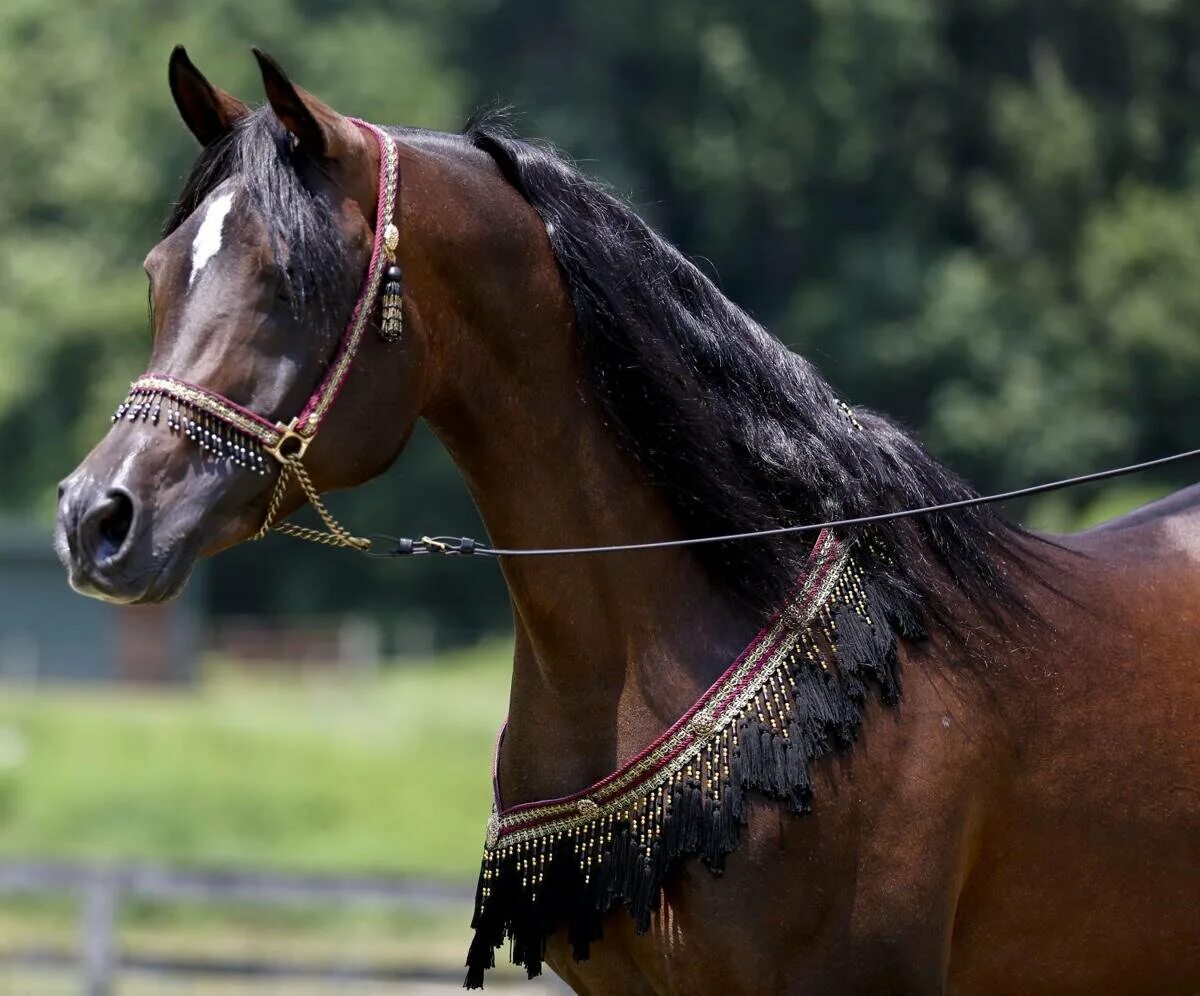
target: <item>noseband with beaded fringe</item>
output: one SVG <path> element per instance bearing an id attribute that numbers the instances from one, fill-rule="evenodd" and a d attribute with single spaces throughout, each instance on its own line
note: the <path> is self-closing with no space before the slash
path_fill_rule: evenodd
<path id="1" fill-rule="evenodd" d="M 619 770 L 581 792 L 561 798 L 504 808 L 494 767 L 494 808 L 489 823 L 476 899 L 466 987 L 481 988 L 486 969 L 494 966 L 496 949 L 511 940 L 511 958 L 532 976 L 539 975 L 548 937 L 564 927 L 575 959 L 587 958 L 591 942 L 601 938 L 603 916 L 620 905 L 628 909 L 640 934 L 648 929 L 666 875 L 680 858 L 696 856 L 718 873 L 745 825 L 749 790 L 786 802 L 795 813 L 808 812 L 812 801 L 811 761 L 850 746 L 856 737 L 870 685 L 875 687 L 886 704 L 899 700 L 897 636 L 917 637 L 920 625 L 866 566 L 887 562 L 888 556 L 868 536 L 848 545 L 827 530 L 821 533 L 786 604 L 706 693 L 669 730 Z"/>
<path id="2" fill-rule="evenodd" d="M 199 446 L 207 457 L 266 476 L 274 460 L 281 467 L 263 523 L 254 538 L 260 538 L 273 529 L 306 540 L 367 550 L 371 541 L 348 533 L 328 512 L 301 461 L 347 378 L 377 304 L 380 309 L 379 335 L 387 342 L 398 341 L 403 331 L 402 274 L 396 258 L 400 234 L 394 219 L 398 199 L 399 171 L 397 142 L 378 126 L 352 117 L 351 121 L 375 137 L 380 153 L 376 224 L 371 258 L 361 291 L 331 364 L 299 415 L 286 423 L 269 419 L 206 387 L 160 373 L 146 372 L 132 384 L 128 395 L 114 413 L 111 421 L 160 423 Z M 329 532 L 276 521 L 290 479 L 295 479 L 324 522 Z"/>

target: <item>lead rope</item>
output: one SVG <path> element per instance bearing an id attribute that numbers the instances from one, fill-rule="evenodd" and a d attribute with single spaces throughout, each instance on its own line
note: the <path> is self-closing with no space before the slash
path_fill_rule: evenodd
<path id="1" fill-rule="evenodd" d="M 324 504 L 298 456 L 278 457 L 281 468 L 263 524 L 251 539 L 261 539 L 272 530 L 301 539 L 336 547 L 345 547 L 383 558 L 436 554 L 452 556 L 472 555 L 483 558 L 596 554 L 670 548 L 724 542 L 741 541 L 767 537 L 857 526 L 995 503 L 1131 474 L 1200 457 L 1200 449 L 1194 449 L 1147 461 L 986 496 L 975 496 L 941 504 L 817 523 L 800 524 L 739 533 L 670 540 L 599 546 L 509 549 L 492 547 L 469 537 L 422 537 L 418 540 L 375 533 L 374 538 L 384 542 L 391 548 L 381 552 L 372 552 L 372 538 L 355 536 L 339 524 Z M 274 524 L 286 490 L 289 475 L 293 475 L 329 531 L 325 532 L 286 522 Z"/>
<path id="2" fill-rule="evenodd" d="M 272 530 L 287 535 L 312 542 L 335 547 L 346 547 L 362 551 L 370 550 L 371 539 L 355 536 L 339 524 L 323 502 L 299 456 L 280 458 L 280 473 L 273 490 L 263 524 L 251 539 L 257 540 L 263 538 Z M 299 484 L 309 504 L 313 506 L 327 528 L 327 532 L 293 523 L 275 521 L 287 489 L 289 477 L 294 477 Z"/>
<path id="3" fill-rule="evenodd" d="M 775 536 L 846 528 L 979 506 L 1045 493 L 1140 472 L 1200 457 L 1200 447 L 1143 462 L 989 495 L 975 496 L 939 504 L 815 523 L 789 525 L 745 532 L 669 540 L 595 546 L 544 548 L 500 548 L 487 545 L 469 537 L 422 537 L 418 540 L 375 533 L 375 538 L 389 545 L 390 549 L 377 553 L 365 548 L 367 555 L 388 558 L 419 555 L 472 556 L 479 558 L 539 557 L 600 554 L 685 547 L 706 544 L 752 540 Z"/>

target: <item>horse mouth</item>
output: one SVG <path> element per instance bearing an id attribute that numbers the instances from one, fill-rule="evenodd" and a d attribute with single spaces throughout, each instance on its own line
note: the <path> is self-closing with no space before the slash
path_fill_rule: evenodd
<path id="1" fill-rule="evenodd" d="M 81 561 L 73 555 L 60 529 L 55 545 L 60 560 L 67 570 L 69 583 L 73 590 L 80 594 L 114 604 L 126 605 L 163 603 L 174 599 L 183 591 L 191 575 L 196 560 L 182 543 L 139 566 L 125 564 L 116 569 L 106 569 L 103 562 L 99 564 Z"/>

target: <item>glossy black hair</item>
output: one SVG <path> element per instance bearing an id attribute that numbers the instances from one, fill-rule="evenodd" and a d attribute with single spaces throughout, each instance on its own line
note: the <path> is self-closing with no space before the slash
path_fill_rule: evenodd
<path id="1" fill-rule="evenodd" d="M 852 517 L 954 501 L 976 492 L 883 415 L 845 405 L 812 365 L 780 342 L 722 294 L 712 281 L 601 184 L 585 176 L 552 147 L 517 138 L 502 114 L 486 113 L 467 124 L 466 139 L 486 152 L 544 221 L 576 315 L 580 344 L 593 390 L 614 432 L 669 501 L 685 534 L 701 536 Z M 1028 610 L 1009 573 L 1031 561 L 1029 537 L 986 506 L 872 525 L 874 572 L 885 576 L 902 612 L 959 629 L 946 597 L 954 586 L 996 623 Z M 793 535 L 695 548 L 719 581 L 739 600 L 764 614 L 776 608 L 803 564 L 813 537 Z M 850 538 L 868 539 L 863 529 Z"/>

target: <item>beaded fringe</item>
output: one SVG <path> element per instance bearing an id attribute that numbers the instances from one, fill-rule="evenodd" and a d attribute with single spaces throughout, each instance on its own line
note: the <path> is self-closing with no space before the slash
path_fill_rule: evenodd
<path id="1" fill-rule="evenodd" d="M 658 767 L 658 776 L 644 779 L 633 794 L 613 795 L 609 780 L 594 787 L 602 802 L 588 797 L 533 807 L 529 828 L 501 830 L 501 819 L 492 814 L 477 892 L 465 987 L 482 988 L 485 970 L 495 965 L 495 950 L 510 940 L 512 962 L 525 966 L 530 978 L 540 974 L 547 938 L 565 925 L 574 958 L 586 959 L 592 942 L 601 939 L 603 916 L 618 905 L 628 909 L 640 934 L 648 929 L 665 877 L 678 859 L 693 855 L 718 874 L 746 823 L 748 791 L 786 802 L 795 814 L 809 812 L 812 800 L 811 762 L 851 746 L 857 736 L 869 687 L 874 686 L 886 704 L 898 701 L 897 636 L 919 636 L 919 626 L 903 600 L 894 598 L 849 556 L 843 554 L 822 588 L 820 602 L 807 608 L 791 602 L 776 622 L 776 644 L 746 693 L 733 697 L 724 715 L 715 715 L 708 706 L 721 700 L 721 690 L 692 715 L 687 728 L 699 734 L 681 755 Z M 862 552 L 866 561 L 887 556 L 868 545 Z"/>
<path id="2" fill-rule="evenodd" d="M 135 386 L 112 416 L 112 422 L 126 421 L 131 422 L 142 421 L 157 426 L 162 418 L 172 433 L 181 434 L 196 444 L 207 456 L 266 475 L 274 464 L 268 461 L 261 443 L 235 427 L 191 404 L 164 391 L 142 389 Z"/>
<path id="3" fill-rule="evenodd" d="M 386 342 L 395 342 L 400 338 L 403 332 L 403 284 L 398 280 L 390 279 L 385 282 L 382 294 L 381 317 L 379 328 L 379 334 Z"/>

